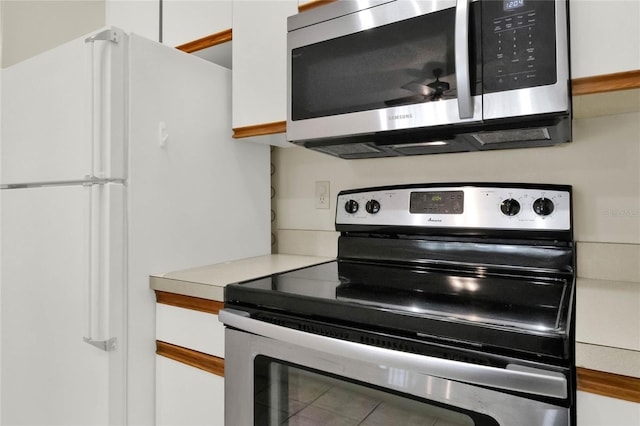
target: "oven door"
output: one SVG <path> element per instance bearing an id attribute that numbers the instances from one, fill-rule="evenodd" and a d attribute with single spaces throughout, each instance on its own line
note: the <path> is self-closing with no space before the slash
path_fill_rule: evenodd
<path id="1" fill-rule="evenodd" d="M 220 320 L 227 325 L 225 333 L 225 423 L 230 425 L 330 424 L 359 425 L 443 424 L 450 425 L 505 425 L 524 424 L 552 426 L 568 426 L 570 414 L 568 408 L 528 398 L 527 394 L 562 399 L 567 398 L 567 381 L 561 374 L 535 369 L 501 369 L 390 350 L 303 332 L 251 319 L 244 312 L 226 309 L 220 311 Z"/>
<path id="2" fill-rule="evenodd" d="M 480 2 L 468 0 L 388 1 L 374 2 L 345 1 L 333 3 L 289 18 L 288 49 L 288 109 L 287 140 L 296 141 L 463 123 L 482 121 L 480 33 Z"/>

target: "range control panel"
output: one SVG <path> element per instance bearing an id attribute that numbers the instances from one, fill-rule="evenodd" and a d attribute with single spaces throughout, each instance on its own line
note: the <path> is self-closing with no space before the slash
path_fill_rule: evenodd
<path id="1" fill-rule="evenodd" d="M 552 84 L 556 82 L 556 1 L 538 0 L 500 0 L 482 2 L 483 54 L 484 65 L 483 78 L 484 89 L 486 93 L 511 90 Z"/>
<path id="2" fill-rule="evenodd" d="M 479 186 L 470 185 L 454 186 L 417 185 L 366 189 L 340 192 L 337 201 L 336 224 L 400 226 L 466 228 L 517 230 L 569 231 L 571 227 L 571 193 L 569 187 L 533 185 L 523 187 Z"/>

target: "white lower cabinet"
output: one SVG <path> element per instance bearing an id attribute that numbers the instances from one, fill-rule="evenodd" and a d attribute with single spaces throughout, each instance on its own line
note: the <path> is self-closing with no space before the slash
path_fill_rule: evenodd
<path id="1" fill-rule="evenodd" d="M 224 325 L 218 320 L 218 316 L 209 313 L 158 303 L 156 307 L 156 339 L 165 342 L 221 358 L 224 358 Z"/>
<path id="2" fill-rule="evenodd" d="M 193 425 L 204 426 L 224 426 L 224 378 L 216 375 L 165 357 L 156 355 L 156 424 L 170 426 L 180 425 L 185 426 Z"/>
<path id="3" fill-rule="evenodd" d="M 640 425 L 640 403 L 636 403 L 623 400 L 606 397 L 590 393 L 577 391 L 577 426 L 636 426 Z"/>
<path id="4" fill-rule="evenodd" d="M 224 377 L 162 355 L 156 355 L 156 425 L 183 426 L 195 425 L 202 426 L 224 426 Z M 179 347 L 177 360 L 184 351 L 205 354 L 205 359 L 215 357 L 220 359 L 224 357 L 224 327 L 218 320 L 218 316 L 214 314 L 157 303 L 156 308 L 156 340 Z"/>

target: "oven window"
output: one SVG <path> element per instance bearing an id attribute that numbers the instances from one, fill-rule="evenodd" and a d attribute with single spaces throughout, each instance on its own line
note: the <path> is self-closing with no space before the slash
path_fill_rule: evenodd
<path id="1" fill-rule="evenodd" d="M 498 426 L 497 422 L 486 415 L 407 396 L 382 390 L 363 383 L 329 375 L 303 367 L 281 362 L 265 356 L 255 357 L 254 397 L 254 425 L 332 425 L 393 426 L 410 425 L 453 426 L 487 425 Z"/>
<path id="2" fill-rule="evenodd" d="M 291 53 L 291 94 L 292 120 L 297 120 L 423 103 L 457 98 L 454 41 L 455 7 L 363 31 L 294 49 Z M 472 82 L 475 82 L 475 71 L 472 65 Z M 474 22 L 475 7 L 473 6 L 471 23 Z M 476 94 L 476 84 L 472 84 L 472 94 Z M 471 45 L 472 52 L 477 50 Z"/>

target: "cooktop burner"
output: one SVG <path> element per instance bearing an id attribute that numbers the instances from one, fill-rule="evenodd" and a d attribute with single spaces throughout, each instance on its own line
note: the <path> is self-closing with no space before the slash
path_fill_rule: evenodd
<path id="1" fill-rule="evenodd" d="M 281 274 L 227 286 L 225 293 L 225 307 L 253 312 L 263 320 L 301 329 L 322 324 L 331 324 L 362 331 L 361 340 L 385 335 L 426 343 L 445 344 L 501 355 L 538 359 L 544 358 L 560 364 L 570 363 L 573 356 L 573 332 L 575 264 L 570 215 L 571 193 L 569 186 L 539 185 L 452 184 L 387 187 L 343 192 L 338 195 L 336 229 L 340 231 L 338 260 Z"/>

